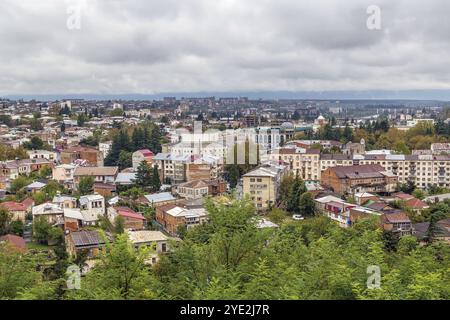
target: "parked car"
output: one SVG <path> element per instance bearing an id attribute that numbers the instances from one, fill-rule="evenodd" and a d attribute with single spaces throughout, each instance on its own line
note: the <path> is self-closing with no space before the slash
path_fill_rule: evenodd
<path id="1" fill-rule="evenodd" d="M 292 217 L 293 219 L 298 221 L 303 220 L 304 220 L 304 217 L 303 216 L 298 214 L 294 214 Z"/>

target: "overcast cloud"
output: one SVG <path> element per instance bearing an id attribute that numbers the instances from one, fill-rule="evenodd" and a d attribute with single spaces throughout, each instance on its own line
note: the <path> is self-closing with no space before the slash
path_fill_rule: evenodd
<path id="1" fill-rule="evenodd" d="M 450 20 L 447 16 L 450 11 L 450 1 L 446 0 L 179 0 L 39 0 L 1 0 L 0 5 L 0 95 L 72 93 L 97 93 L 104 94 L 215 91 L 270 91 L 393 90 L 450 89 Z M 373 4 L 381 8 L 382 30 L 367 30 L 367 7 Z M 69 30 L 66 25 L 68 17 L 67 7 L 81 5 L 81 30 Z"/>

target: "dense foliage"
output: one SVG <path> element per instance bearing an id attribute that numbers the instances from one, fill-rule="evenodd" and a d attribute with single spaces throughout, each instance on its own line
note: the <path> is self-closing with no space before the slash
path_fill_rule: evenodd
<path id="1" fill-rule="evenodd" d="M 114 243 L 108 243 L 95 267 L 81 281 L 81 290 L 67 290 L 61 294 L 59 279 L 48 280 L 30 264 L 31 254 L 21 255 L 5 248 L 0 248 L 0 299 L 22 298 L 37 299 L 43 296 L 47 299 L 446 299 L 450 298 L 450 246 L 441 242 L 434 242 L 426 246 L 419 245 L 414 237 L 402 237 L 391 251 L 385 247 L 385 240 L 377 222 L 371 219 L 359 221 L 352 229 L 342 229 L 324 217 L 316 217 L 300 222 L 284 222 L 279 229 L 256 229 L 253 205 L 247 200 L 238 201 L 226 198 L 206 204 L 210 215 L 210 222 L 187 231 L 182 242 L 170 243 L 171 252 L 163 255 L 154 267 L 146 265 L 145 261 L 152 248 L 136 250 L 128 240 L 125 234 L 118 235 Z M 368 290 L 367 283 L 368 277 L 367 268 L 374 265 L 381 269 L 381 288 Z"/>

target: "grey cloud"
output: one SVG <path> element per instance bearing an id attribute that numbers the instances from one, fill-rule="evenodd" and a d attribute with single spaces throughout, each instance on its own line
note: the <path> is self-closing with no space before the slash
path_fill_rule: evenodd
<path id="1" fill-rule="evenodd" d="M 450 88 L 449 56 L 450 40 L 450 21 L 446 17 L 450 4 L 447 0 L 348 0 L 344 1 L 324 0 L 90 0 L 83 2 L 81 31 L 66 29 L 67 7 L 83 1 L 71 0 L 2 0 L 0 4 L 0 95 L 44 93 L 139 93 L 200 91 L 343 90 L 389 90 Z M 373 3 L 382 8 L 382 31 L 371 31 L 366 28 L 366 7 Z"/>

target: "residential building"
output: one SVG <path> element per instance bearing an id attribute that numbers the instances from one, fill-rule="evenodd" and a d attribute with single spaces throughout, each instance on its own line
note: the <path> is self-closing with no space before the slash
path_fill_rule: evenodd
<path id="1" fill-rule="evenodd" d="M 275 205 L 278 198 L 279 187 L 281 182 L 282 177 L 287 171 L 287 167 L 282 165 L 267 164 L 249 172 L 243 176 L 243 195 L 249 195 L 250 199 L 254 202 L 255 206 L 258 211 L 266 210 Z"/>
<path id="2" fill-rule="evenodd" d="M 208 195 L 209 187 L 208 183 L 203 180 L 195 180 L 185 183 L 183 183 L 177 186 L 177 192 L 180 197 L 187 199 L 198 199 L 204 197 Z"/>
<path id="3" fill-rule="evenodd" d="M 122 217 L 124 222 L 124 229 L 137 230 L 143 230 L 146 219 L 142 214 L 137 213 L 133 210 L 127 207 L 108 207 L 107 212 L 109 221 L 114 224 L 118 216 Z"/>
<path id="4" fill-rule="evenodd" d="M 167 232 L 172 235 L 177 235 L 181 228 L 188 229 L 203 223 L 207 221 L 207 211 L 203 208 L 197 208 L 191 209 L 180 207 L 176 205 L 172 204 L 156 207 L 156 220 L 161 227 Z"/>
<path id="5" fill-rule="evenodd" d="M 62 164 L 71 164 L 75 162 L 75 160 L 82 159 L 87 161 L 90 165 L 99 167 L 103 166 L 103 162 L 104 158 L 103 156 L 103 152 L 93 148 L 79 146 L 75 146 L 61 151 L 60 155 Z"/>
<path id="6" fill-rule="evenodd" d="M 53 151 L 43 150 L 30 150 L 32 151 L 27 151 L 28 155 L 29 155 L 30 159 L 45 159 L 51 161 L 56 161 L 57 159 L 57 153 Z"/>
<path id="7" fill-rule="evenodd" d="M 165 253 L 169 250 L 168 246 L 168 242 L 169 238 L 160 231 L 141 230 L 137 231 L 128 231 L 128 236 L 133 245 L 138 248 L 143 246 L 152 248 L 154 250 L 149 258 L 146 262 L 148 264 L 155 264 L 158 260 L 159 254 Z"/>
<path id="8" fill-rule="evenodd" d="M 322 172 L 321 184 L 340 194 L 352 194 L 364 192 L 386 193 L 390 193 L 395 191 L 397 187 L 397 177 L 391 172 L 385 171 L 383 167 L 379 165 L 356 165 L 358 166 L 338 167 L 330 168 Z"/>
<path id="9" fill-rule="evenodd" d="M 405 213 L 402 212 L 398 213 L 393 213 L 383 214 L 382 219 L 382 225 L 384 230 L 390 232 L 397 233 L 401 236 L 412 235 L 413 231 L 411 220 L 409 218 Z"/>
<path id="10" fill-rule="evenodd" d="M 274 152 L 269 155 L 269 159 L 273 161 L 278 161 L 286 165 L 290 171 L 297 175 L 306 181 L 320 181 L 320 175 L 321 175 L 319 163 L 320 155 L 320 150 L 316 149 L 307 149 L 295 147 L 286 147 L 274 151 Z"/>
<path id="11" fill-rule="evenodd" d="M 137 170 L 142 161 L 146 161 L 146 162 L 151 168 L 153 161 L 154 153 L 148 149 L 142 149 L 144 150 L 139 150 L 133 153 L 132 156 L 132 163 L 133 169 Z"/>
<path id="12" fill-rule="evenodd" d="M 80 197 L 79 201 L 81 212 L 84 218 L 85 225 L 91 225 L 91 226 L 96 224 L 100 216 L 104 216 L 106 211 L 105 206 L 105 199 L 102 195 L 97 194 L 87 195 Z"/>
<path id="13" fill-rule="evenodd" d="M 114 184 L 119 171 L 118 167 L 77 167 L 74 172 L 73 177 L 74 175 L 74 183 L 77 187 L 79 182 L 82 177 L 93 177 L 95 182 L 98 183 Z"/>
<path id="14" fill-rule="evenodd" d="M 97 257 L 105 244 L 105 240 L 101 237 L 98 231 L 94 230 L 93 231 L 81 230 L 82 231 L 70 232 L 66 237 L 66 249 L 68 253 L 71 257 L 76 258 L 80 254 L 86 255 L 88 259 L 93 259 Z"/>
<path id="15" fill-rule="evenodd" d="M 0 202 L 0 207 L 4 208 L 12 214 L 12 220 L 14 221 L 19 220 L 23 222 L 25 222 L 26 218 L 27 210 L 26 206 L 22 203 L 17 202 L 13 201 L 9 201 L 1 203 Z"/>
<path id="16" fill-rule="evenodd" d="M 63 221 L 64 211 L 58 204 L 50 203 L 43 203 L 43 204 L 35 206 L 32 209 L 33 220 L 38 219 L 36 218 L 44 217 L 48 223 L 53 224 L 59 223 L 59 222 Z"/>

